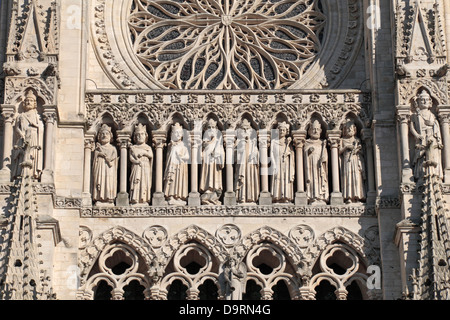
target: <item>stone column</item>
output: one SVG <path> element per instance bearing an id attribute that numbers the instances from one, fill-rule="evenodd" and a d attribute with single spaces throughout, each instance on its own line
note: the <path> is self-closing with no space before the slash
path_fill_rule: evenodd
<path id="1" fill-rule="evenodd" d="M 270 132 L 264 129 L 265 130 L 259 130 L 258 135 L 259 144 L 260 160 L 261 190 L 259 200 L 260 205 L 272 205 L 272 196 L 269 190 L 269 166 L 268 149 L 270 145 Z M 273 161 L 273 159 L 270 160 Z"/>
<path id="2" fill-rule="evenodd" d="M 337 300 L 347 300 L 348 291 L 344 288 L 340 288 L 335 291 L 335 293 Z"/>
<path id="3" fill-rule="evenodd" d="M 0 182 L 6 183 L 11 181 L 11 172 L 13 141 L 13 128 L 15 109 L 14 105 L 2 105 L 1 108 L 4 123 L 3 142 L 3 151 L 2 168 L 0 171 Z"/>
<path id="4" fill-rule="evenodd" d="M 401 183 L 408 183 L 413 182 L 413 174 L 410 160 L 409 145 L 409 134 L 410 110 L 410 106 L 397 106 L 397 118 L 399 127 L 401 151 L 401 159 L 402 179 Z"/>
<path id="5" fill-rule="evenodd" d="M 366 160 L 367 186 L 367 204 L 375 204 L 376 198 L 375 175 L 374 161 L 373 152 L 373 137 L 371 129 L 362 129 L 362 138 L 365 143 L 365 156 Z"/>
<path id="6" fill-rule="evenodd" d="M 127 170 L 128 166 L 128 151 L 131 141 L 131 133 L 126 131 L 117 132 L 118 137 L 117 140 L 120 150 L 120 164 L 119 175 L 120 181 L 119 188 L 119 192 L 117 196 L 116 203 L 117 206 L 129 206 L 129 195 L 127 191 L 128 174 Z"/>
<path id="7" fill-rule="evenodd" d="M 226 191 L 224 197 L 224 205 L 236 205 L 236 196 L 234 190 L 233 170 L 234 158 L 234 147 L 236 136 L 235 130 L 227 130 L 222 134 L 225 142 L 226 158 Z"/>
<path id="8" fill-rule="evenodd" d="M 441 132 L 443 148 L 442 153 L 443 157 L 443 164 L 444 184 L 450 184 L 450 106 L 438 106 L 439 117 L 441 126 Z"/>
<path id="9" fill-rule="evenodd" d="M 188 206 L 200 206 L 201 204 L 200 194 L 198 191 L 198 166 L 199 162 L 198 151 L 201 144 L 201 131 L 195 130 L 191 132 L 191 190 L 189 194 L 188 201 Z"/>
<path id="10" fill-rule="evenodd" d="M 300 130 L 296 130 L 298 131 L 293 131 L 293 140 L 295 145 L 296 155 L 296 175 L 297 189 L 295 197 L 295 205 L 307 205 L 308 202 L 305 190 L 304 179 L 304 146 L 306 139 L 306 131 Z"/>
<path id="11" fill-rule="evenodd" d="M 83 206 L 91 206 L 92 204 L 91 186 L 92 164 L 92 153 L 95 147 L 95 133 L 85 134 L 84 147 L 84 155 L 83 178 L 83 183 L 82 202 Z"/>
<path id="12" fill-rule="evenodd" d="M 57 117 L 56 106 L 52 105 L 44 105 L 43 117 L 45 124 L 45 134 L 44 157 L 44 166 L 41 178 L 41 183 L 54 183 L 54 169 L 53 165 L 54 161 L 54 127 L 56 123 Z"/>
<path id="13" fill-rule="evenodd" d="M 152 136 L 153 142 L 153 146 L 156 150 L 155 185 L 155 192 L 152 200 L 152 204 L 156 206 L 166 205 L 166 203 L 163 191 L 163 150 L 166 145 L 167 133 L 164 131 L 153 131 Z"/>
<path id="14" fill-rule="evenodd" d="M 331 150 L 331 164 L 332 186 L 332 191 L 330 195 L 330 205 L 339 205 L 343 204 L 343 199 L 342 194 L 340 188 L 339 151 L 339 147 L 341 136 L 341 130 L 329 130 L 327 133 L 330 144 Z"/>

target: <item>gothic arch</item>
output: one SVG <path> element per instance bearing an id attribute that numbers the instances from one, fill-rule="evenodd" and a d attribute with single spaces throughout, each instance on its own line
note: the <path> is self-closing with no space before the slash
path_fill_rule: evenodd
<path id="1" fill-rule="evenodd" d="M 286 236 L 280 232 L 268 226 L 264 226 L 248 234 L 237 244 L 233 248 L 230 253 L 230 259 L 235 261 L 236 265 L 243 260 L 252 248 L 264 241 L 268 242 L 280 248 L 294 268 L 297 268 L 296 273 L 303 272 L 304 260 L 304 255 L 294 243 Z"/>
<path id="2" fill-rule="evenodd" d="M 7 80 L 7 85 L 11 86 L 11 92 L 5 94 L 5 104 L 13 104 L 21 100 L 21 99 L 25 94 L 27 90 L 32 89 L 36 93 L 39 98 L 43 100 L 44 104 L 49 105 L 54 104 L 54 93 L 50 91 L 50 90 L 44 82 L 38 79 L 29 77 L 18 83 L 13 83 L 13 80 Z"/>
<path id="3" fill-rule="evenodd" d="M 201 244 L 212 253 L 212 255 L 218 259 L 221 265 L 226 261 L 228 255 L 226 249 L 218 239 L 214 236 L 204 229 L 200 227 L 195 225 L 191 225 L 183 229 L 169 238 L 166 242 L 161 248 L 161 253 L 160 264 L 165 268 L 168 264 L 175 253 L 179 249 L 185 244 L 190 241 L 195 241 Z"/>
<path id="4" fill-rule="evenodd" d="M 86 246 L 81 250 L 79 263 L 80 271 L 80 277 L 81 285 L 83 285 L 86 281 L 90 271 L 98 258 L 105 248 L 112 243 L 118 241 L 128 245 L 136 251 L 141 256 L 145 263 L 147 270 L 152 265 L 152 261 L 156 259 L 156 254 L 149 243 L 143 238 L 123 227 L 116 226 L 104 232 L 92 240 L 90 244 Z"/>
<path id="5" fill-rule="evenodd" d="M 349 246 L 356 251 L 363 260 L 363 262 L 366 266 L 375 263 L 375 258 L 367 254 L 367 253 L 371 252 L 371 245 L 366 242 L 365 239 L 351 231 L 343 227 L 335 227 L 325 232 L 321 235 L 311 244 L 307 247 L 304 253 L 305 260 L 308 270 L 312 270 L 312 268 L 323 251 L 330 245 L 336 242 L 341 242 Z"/>

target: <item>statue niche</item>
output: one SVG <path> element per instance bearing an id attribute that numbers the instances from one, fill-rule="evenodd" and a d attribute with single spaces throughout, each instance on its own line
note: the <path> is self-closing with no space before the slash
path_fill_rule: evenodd
<path id="1" fill-rule="evenodd" d="M 366 173 L 365 169 L 362 144 L 360 139 L 356 136 L 357 132 L 357 128 L 353 120 L 348 120 L 344 125 L 343 132 L 343 136 L 341 140 L 339 149 L 340 159 L 340 168 L 342 188 L 342 193 L 344 200 L 347 204 L 352 203 L 358 203 L 364 201 L 366 197 L 365 188 Z"/>
<path id="2" fill-rule="evenodd" d="M 293 202 L 294 198 L 295 162 L 295 153 L 292 144 L 292 139 L 289 135 L 289 125 L 285 122 L 281 122 L 278 126 L 277 134 L 272 138 L 272 142 L 270 148 L 270 154 L 272 166 L 272 177 L 271 190 L 273 202 L 278 203 L 289 203 Z"/>
<path id="3" fill-rule="evenodd" d="M 43 122 L 40 115 L 37 110 L 37 97 L 31 88 L 25 94 L 24 100 L 22 104 L 23 111 L 19 113 L 16 119 L 14 131 L 15 131 L 14 148 L 12 155 L 12 167 L 11 169 L 13 178 L 20 176 L 22 171 L 21 164 L 26 160 L 31 162 L 31 167 L 32 177 L 37 180 L 40 179 L 43 167 L 43 151 L 44 147 L 43 143 L 44 135 L 44 129 Z M 30 159 L 25 159 L 25 151 L 27 145 L 29 149 L 29 155 L 26 156 Z"/>
<path id="4" fill-rule="evenodd" d="M 148 138 L 148 134 L 145 125 L 139 124 L 135 127 L 134 140 L 135 144 L 130 147 L 130 160 L 131 164 L 130 185 L 130 203 L 133 205 L 143 205 L 148 204 L 151 200 L 152 177 L 153 159 L 153 152 L 151 147 L 147 144 Z"/>
<path id="5" fill-rule="evenodd" d="M 186 205 L 186 201 L 188 196 L 189 166 L 190 157 L 189 150 L 183 139 L 183 127 L 177 122 L 172 126 L 171 141 L 168 147 L 165 173 L 164 174 L 164 194 L 169 205 Z"/>
<path id="6" fill-rule="evenodd" d="M 110 143 L 113 141 L 113 134 L 110 127 L 103 123 L 98 133 L 96 146 L 94 151 L 93 164 L 93 199 L 96 205 L 100 206 L 109 205 L 114 205 L 114 201 L 117 195 L 117 183 L 118 161 L 117 149 Z"/>
<path id="7" fill-rule="evenodd" d="M 305 176 L 306 191 L 309 204 L 318 205 L 322 205 L 327 203 L 329 198 L 328 171 L 328 153 L 326 140 L 322 140 L 321 137 L 322 130 L 320 122 L 318 120 L 314 120 L 310 125 L 308 132 L 309 138 L 305 141 L 304 154 Z"/>
<path id="8" fill-rule="evenodd" d="M 415 146 L 413 160 L 414 177 L 416 181 L 422 181 L 426 167 L 431 167 L 437 176 L 442 177 L 442 170 L 441 151 L 443 148 L 439 123 L 438 120 L 431 110 L 432 106 L 432 100 L 430 95 L 426 90 L 422 90 L 415 101 L 415 104 L 417 108 L 411 117 L 410 130 L 415 139 Z"/>
<path id="9" fill-rule="evenodd" d="M 234 187 L 236 194 L 236 199 L 239 204 L 252 204 L 258 201 L 260 189 L 259 182 L 259 152 L 257 142 L 257 132 L 252 128 L 250 123 L 247 119 L 243 119 L 237 130 L 237 136 L 235 154 L 236 154 L 235 175 Z"/>
<path id="10" fill-rule="evenodd" d="M 202 193 L 201 200 L 202 204 L 207 205 L 221 205 L 220 198 L 223 192 L 222 173 L 225 162 L 225 153 L 223 145 L 223 140 L 219 130 L 218 130 L 216 120 L 210 119 L 207 125 L 207 129 L 204 135 L 202 146 L 202 164 L 201 171 L 200 192 Z"/>

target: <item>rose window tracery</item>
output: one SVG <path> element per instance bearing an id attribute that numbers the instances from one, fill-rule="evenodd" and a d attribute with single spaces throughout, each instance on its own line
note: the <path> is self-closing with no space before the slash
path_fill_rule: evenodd
<path id="1" fill-rule="evenodd" d="M 182 89 L 281 89 L 289 87 L 299 80 L 316 58 L 322 47 L 321 40 L 326 18 L 322 12 L 319 0 L 251 0 L 172 0 L 133 0 L 128 21 L 134 53 L 153 78 L 167 88 Z"/>

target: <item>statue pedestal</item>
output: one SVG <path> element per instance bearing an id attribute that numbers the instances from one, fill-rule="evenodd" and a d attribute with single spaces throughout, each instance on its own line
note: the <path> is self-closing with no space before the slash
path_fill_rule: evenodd
<path id="1" fill-rule="evenodd" d="M 163 192 L 155 192 L 153 196 L 152 205 L 157 206 L 165 206 L 167 205 L 167 201 L 166 200 Z"/>
<path id="2" fill-rule="evenodd" d="M 129 206 L 129 197 L 128 193 L 124 192 L 119 192 L 116 199 L 116 206 Z"/>
<path id="3" fill-rule="evenodd" d="M 261 192 L 259 199 L 259 205 L 272 205 L 272 196 L 270 192 Z"/>
<path id="4" fill-rule="evenodd" d="M 295 196 L 295 205 L 300 206 L 306 206 L 308 204 L 308 200 L 305 192 L 297 192 Z"/>
<path id="5" fill-rule="evenodd" d="M 190 192 L 188 198 L 188 205 L 191 206 L 200 206 L 201 204 L 201 200 L 200 193 L 198 192 Z"/>
<path id="6" fill-rule="evenodd" d="M 236 205 L 236 199 L 235 192 L 226 192 L 224 196 L 224 205 L 227 206 L 232 206 Z"/>
<path id="7" fill-rule="evenodd" d="M 330 198 L 330 204 L 333 205 L 343 205 L 344 203 L 343 199 L 342 194 L 341 192 L 332 192 Z"/>

